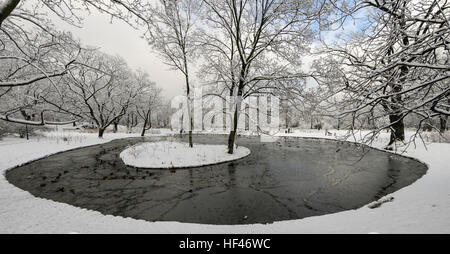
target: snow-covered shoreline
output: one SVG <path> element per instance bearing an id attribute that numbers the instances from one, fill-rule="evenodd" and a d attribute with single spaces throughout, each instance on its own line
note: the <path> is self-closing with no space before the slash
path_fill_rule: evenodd
<path id="1" fill-rule="evenodd" d="M 370 209 L 369 204 L 359 209 L 296 220 L 276 222 L 272 224 L 234 225 L 209 225 L 173 222 L 151 222 L 102 214 L 98 212 L 75 207 L 70 205 L 40 198 L 36 198 L 29 193 L 14 186 L 7 181 L 5 177 L 6 170 L 27 162 L 59 152 L 79 147 L 102 143 L 118 138 L 131 137 L 137 135 L 109 134 L 103 139 L 98 139 L 93 135 L 86 135 L 85 139 L 79 142 L 57 142 L 53 140 L 33 140 L 7 139 L 0 142 L 0 233 L 67 233 L 71 232 L 88 233 L 369 233 L 373 232 L 384 233 L 450 233 L 450 157 L 450 144 L 432 143 L 425 148 L 422 144 L 418 144 L 417 148 L 409 147 L 405 155 L 419 160 L 429 165 L 429 170 L 425 175 L 414 183 L 389 195 L 385 198 L 393 197 L 392 202 L 388 202 L 375 209 Z M 323 133 L 303 133 L 303 136 L 323 137 Z M 295 136 L 302 136 L 302 133 L 296 133 Z M 382 142 L 373 146 L 378 147 Z"/>

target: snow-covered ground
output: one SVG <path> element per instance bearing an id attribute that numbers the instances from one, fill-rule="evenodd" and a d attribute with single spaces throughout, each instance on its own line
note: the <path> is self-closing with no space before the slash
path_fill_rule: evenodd
<path id="1" fill-rule="evenodd" d="M 227 154 L 227 145 L 215 145 L 195 144 L 191 149 L 188 143 L 185 143 L 173 141 L 160 141 L 158 142 L 147 142 L 134 145 L 126 149 L 120 153 L 120 156 L 126 165 L 144 168 L 183 168 L 210 165 L 230 161 L 245 157 L 250 154 L 250 150 L 246 147 L 240 146 L 235 149 L 233 154 Z"/>
<path id="2" fill-rule="evenodd" d="M 417 141 L 417 147 L 409 146 L 406 151 L 406 155 L 416 158 L 426 163 L 429 167 L 427 174 L 411 185 L 397 191 L 383 199 L 394 198 L 391 202 L 384 203 L 378 208 L 370 209 L 369 204 L 359 209 L 296 220 L 278 222 L 271 224 L 237 225 L 229 226 L 208 225 L 172 222 L 151 222 L 107 215 L 94 211 L 79 208 L 66 204 L 34 197 L 29 193 L 10 184 L 5 178 L 5 170 L 28 161 L 73 148 L 101 143 L 117 138 L 133 136 L 133 134 L 111 134 L 107 133 L 104 139 L 98 139 L 95 134 L 70 135 L 65 133 L 66 138 L 56 135 L 28 141 L 16 138 L 6 138 L 0 142 L 0 233 L 68 233 L 72 232 L 85 233 L 369 233 L 373 232 L 384 233 L 450 233 L 450 156 L 450 143 L 431 143 L 426 146 Z M 300 132 L 288 136 L 325 137 L 324 132 Z M 386 136 L 381 136 L 373 146 L 380 147 L 386 143 Z"/>

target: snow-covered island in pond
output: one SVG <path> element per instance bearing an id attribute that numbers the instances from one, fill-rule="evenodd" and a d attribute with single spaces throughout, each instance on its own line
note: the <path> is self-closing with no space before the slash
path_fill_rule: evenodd
<path id="1" fill-rule="evenodd" d="M 121 152 L 120 156 L 126 165 L 142 168 L 183 168 L 210 165 L 230 161 L 242 158 L 250 154 L 250 150 L 244 146 L 239 146 L 235 149 L 233 154 L 227 153 L 227 145 L 194 144 L 194 145 L 191 149 L 187 143 L 168 141 L 161 141 L 159 142 L 147 142 L 138 144 L 130 147 Z"/>

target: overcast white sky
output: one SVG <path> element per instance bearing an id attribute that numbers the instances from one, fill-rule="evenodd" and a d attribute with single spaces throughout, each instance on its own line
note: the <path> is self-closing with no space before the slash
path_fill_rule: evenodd
<path id="1" fill-rule="evenodd" d="M 152 52 L 151 48 L 147 43 L 145 39 L 140 38 L 142 32 L 134 30 L 133 28 L 121 21 L 115 20 L 111 25 L 109 15 L 99 13 L 93 9 L 91 15 L 85 17 L 82 28 L 78 28 L 67 24 L 61 21 L 57 18 L 53 19 L 55 26 L 59 29 L 69 31 L 85 45 L 99 47 L 103 52 L 114 55 L 119 55 L 125 59 L 130 66 L 135 69 L 140 68 L 148 73 L 150 77 L 157 85 L 163 89 L 163 95 L 168 99 L 174 96 L 183 94 L 184 89 L 184 78 L 181 72 L 172 70 L 160 60 L 157 54 Z"/>
<path id="2" fill-rule="evenodd" d="M 184 78 L 181 72 L 169 69 L 152 50 L 145 39 L 141 38 L 142 32 L 134 29 L 127 24 L 119 20 L 115 20 L 111 24 L 109 15 L 100 13 L 92 7 L 90 15 L 86 12 L 82 28 L 72 26 L 62 21 L 55 16 L 51 18 L 58 29 L 69 31 L 85 45 L 99 47 L 103 52 L 114 55 L 119 55 L 124 58 L 131 67 L 135 69 L 139 68 L 147 72 L 152 80 L 156 82 L 157 85 L 163 89 L 163 96 L 169 99 L 175 96 L 184 94 Z M 347 32 L 355 31 L 358 27 L 358 22 L 350 21 L 345 24 L 343 28 L 333 32 L 326 33 L 326 40 L 330 42 L 335 40 L 335 36 Z M 313 56 L 303 56 L 304 66 L 306 71 L 314 58 Z M 191 82 L 195 83 L 196 81 L 193 76 Z M 55 14 L 49 13 L 51 16 Z M 361 16 L 365 16 L 364 12 Z"/>

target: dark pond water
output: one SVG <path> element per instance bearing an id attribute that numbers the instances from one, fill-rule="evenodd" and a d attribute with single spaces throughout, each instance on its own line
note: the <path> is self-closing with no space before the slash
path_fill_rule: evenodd
<path id="1" fill-rule="evenodd" d="M 325 140 L 294 138 L 282 138 L 275 142 L 263 143 L 256 137 L 239 137 L 238 143 L 249 148 L 253 152 L 248 157 L 232 162 L 197 168 L 174 170 L 159 170 L 137 169 L 125 166 L 119 156 L 120 152 L 130 145 L 145 141 L 153 141 L 167 139 L 164 137 L 118 139 L 108 143 L 74 150 L 54 155 L 8 171 L 5 176 L 13 184 L 37 196 L 101 212 L 101 213 L 154 221 L 174 221 L 213 224 L 232 224 L 269 223 L 282 220 L 297 219 L 358 208 L 365 205 L 412 183 L 425 174 L 427 169 L 425 165 L 411 159 L 372 149 L 359 147 L 350 143 Z M 194 136 L 194 142 L 226 144 L 226 136 Z"/>

